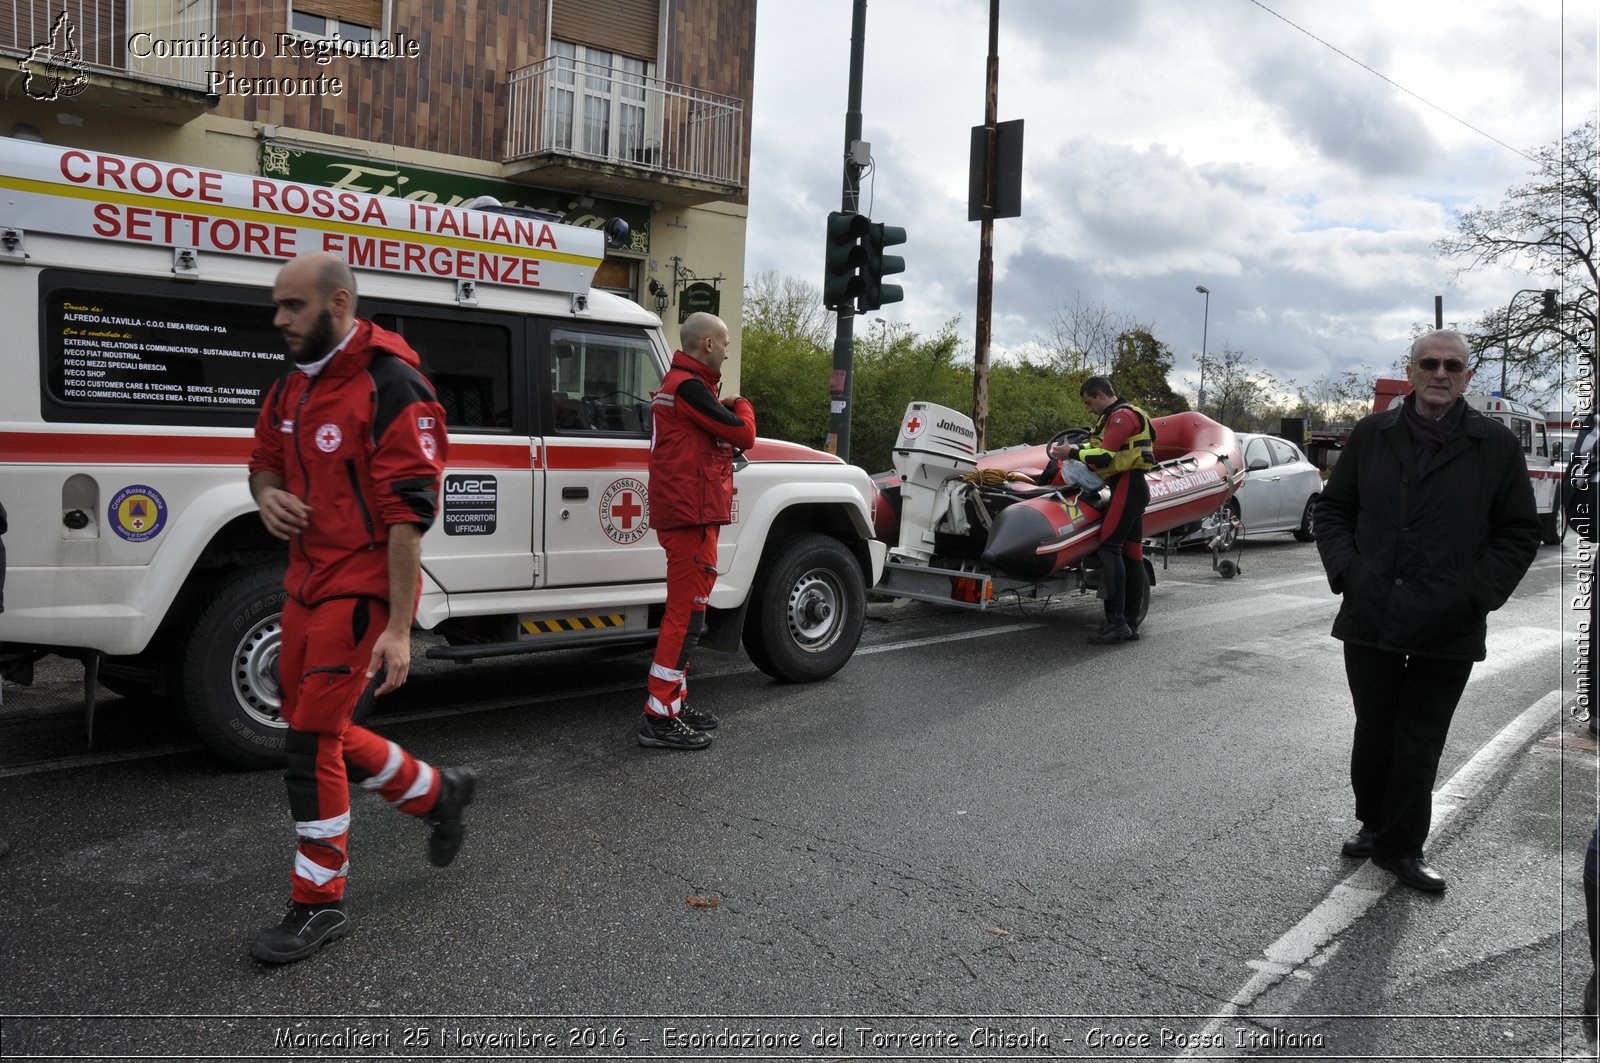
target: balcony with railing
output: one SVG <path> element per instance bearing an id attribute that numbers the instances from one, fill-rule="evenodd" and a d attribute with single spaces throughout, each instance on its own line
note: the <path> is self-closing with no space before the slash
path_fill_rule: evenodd
<path id="1" fill-rule="evenodd" d="M 205 53 L 205 45 L 217 38 L 216 0 L 36 0 L 6 0 L 0 7 L 0 64 L 23 71 L 27 96 L 43 101 L 72 98 L 116 109 L 120 103 L 137 109 L 142 116 L 183 122 L 205 110 L 208 68 L 217 63 Z"/>
<path id="2" fill-rule="evenodd" d="M 562 56 L 554 56 L 510 74 L 505 163 L 509 172 L 625 195 L 690 202 L 705 201 L 736 194 L 744 188 L 744 118 L 742 101 L 635 73 L 624 72 Z"/>

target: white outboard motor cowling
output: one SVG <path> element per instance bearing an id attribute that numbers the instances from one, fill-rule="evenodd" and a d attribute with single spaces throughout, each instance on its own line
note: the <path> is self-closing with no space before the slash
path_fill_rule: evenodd
<path id="1" fill-rule="evenodd" d="M 893 465 L 901 480 L 900 544 L 890 552 L 926 563 L 934 554 L 934 530 L 950 510 L 947 482 L 976 467 L 976 431 L 970 416 L 927 401 L 909 403 L 893 451 Z"/>

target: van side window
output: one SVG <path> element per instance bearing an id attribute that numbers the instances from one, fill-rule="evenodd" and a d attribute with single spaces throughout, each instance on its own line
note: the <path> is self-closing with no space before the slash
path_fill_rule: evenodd
<path id="1" fill-rule="evenodd" d="M 1530 420 L 1520 417 L 1512 417 L 1509 422 L 1509 426 L 1518 439 L 1525 454 L 1531 454 L 1533 449 L 1532 424 Z"/>
<path id="2" fill-rule="evenodd" d="M 509 430 L 512 426 L 511 399 L 511 334 L 508 327 L 498 324 L 411 313 L 376 313 L 373 321 L 403 336 L 421 358 L 423 374 L 433 383 L 450 430 Z"/>
<path id="3" fill-rule="evenodd" d="M 548 422 L 557 434 L 592 433 L 641 437 L 650 434 L 650 398 L 662 381 L 650 344 L 644 333 L 591 331 L 576 326 L 560 325 L 551 329 L 549 342 L 551 406 Z"/>
<path id="4" fill-rule="evenodd" d="M 287 348 L 272 322 L 273 311 L 269 293 L 259 289 L 49 270 L 41 274 L 42 413 L 46 421 L 214 426 L 252 424 L 265 392 L 288 367 Z"/>

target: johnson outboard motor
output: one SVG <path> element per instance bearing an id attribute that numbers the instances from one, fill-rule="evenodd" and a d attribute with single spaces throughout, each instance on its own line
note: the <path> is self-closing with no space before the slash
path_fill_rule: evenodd
<path id="1" fill-rule="evenodd" d="M 926 564 L 935 554 L 935 530 L 947 520 L 953 504 L 958 504 L 953 493 L 965 487 L 960 475 L 976 468 L 976 431 L 970 416 L 930 402 L 909 403 L 893 451 L 893 465 L 900 478 L 902 499 L 899 546 L 890 553 Z"/>

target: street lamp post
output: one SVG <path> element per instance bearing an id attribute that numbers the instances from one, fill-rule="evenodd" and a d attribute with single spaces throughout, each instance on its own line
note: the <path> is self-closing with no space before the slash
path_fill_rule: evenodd
<path id="1" fill-rule="evenodd" d="M 1200 378 L 1197 399 L 1197 412 L 1204 413 L 1205 403 L 1205 396 L 1204 379 L 1206 363 L 1206 344 L 1208 327 L 1209 307 L 1209 289 L 1203 285 L 1196 285 L 1195 290 L 1205 297 L 1203 322 L 1202 351 L 1200 365 Z"/>
<path id="2" fill-rule="evenodd" d="M 1516 298 L 1524 294 L 1542 293 L 1544 302 L 1542 315 L 1546 317 L 1555 317 L 1557 313 L 1556 300 L 1559 294 L 1556 289 L 1523 289 L 1516 292 L 1508 302 L 1506 313 L 1506 332 L 1503 349 L 1500 388 L 1499 394 L 1503 398 L 1510 398 L 1507 394 L 1507 371 L 1511 348 L 1511 327 L 1512 311 Z"/>

